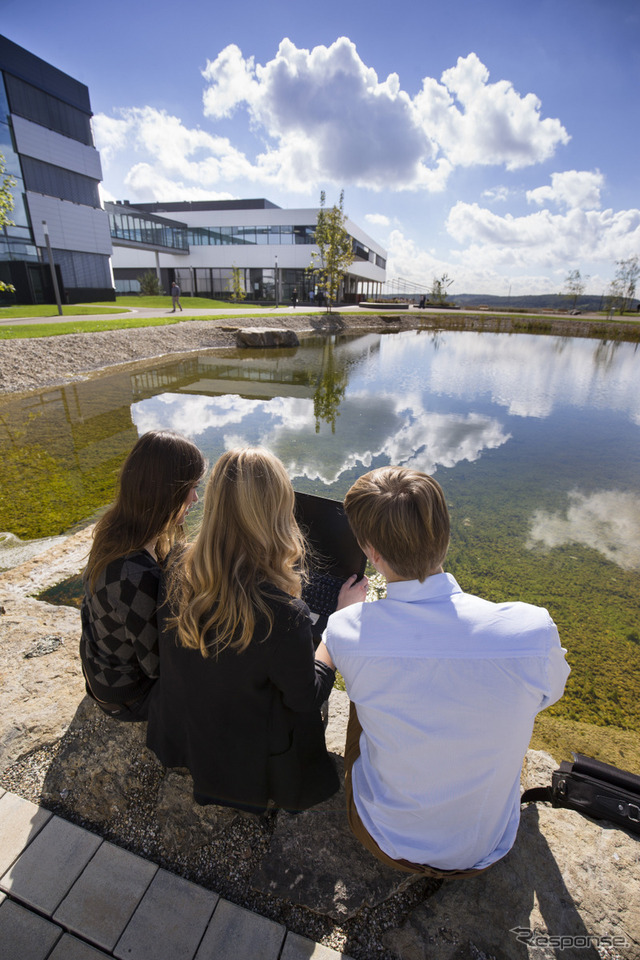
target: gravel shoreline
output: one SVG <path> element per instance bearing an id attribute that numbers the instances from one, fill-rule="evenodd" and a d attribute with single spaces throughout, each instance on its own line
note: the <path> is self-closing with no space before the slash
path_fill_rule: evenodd
<path id="1" fill-rule="evenodd" d="M 55 336 L 43 338 L 6 340 L 0 341 L 0 395 L 13 394 L 85 379 L 94 372 L 118 365 L 138 362 L 164 356 L 223 347 L 236 347 L 236 330 L 248 328 L 285 329 L 308 335 L 329 330 L 327 323 L 320 315 L 301 315 L 278 318 L 241 316 L 235 323 L 228 318 L 186 321 L 174 325 Z M 377 316 L 357 315 L 352 319 L 335 320 L 334 332 L 350 332 L 385 328 L 389 325 Z M 406 330 L 419 325 L 420 317 L 408 323 L 402 318 L 401 326 Z M 394 330 L 400 324 L 393 323 Z"/>

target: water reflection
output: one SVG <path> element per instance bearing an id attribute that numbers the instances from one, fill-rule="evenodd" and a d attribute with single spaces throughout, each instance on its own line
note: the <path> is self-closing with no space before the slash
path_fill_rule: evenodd
<path id="1" fill-rule="evenodd" d="M 297 350 L 215 352 L 134 368 L 0 403 L 0 528 L 23 539 L 56 535 L 92 517 L 111 500 L 118 470 L 139 434 L 150 428 L 171 427 L 193 438 L 211 462 L 230 445 L 262 442 L 282 458 L 297 488 L 340 498 L 361 472 L 379 465 L 401 462 L 438 475 L 452 512 L 452 544 L 447 566 L 465 588 L 497 601 L 512 597 L 547 606 L 560 628 L 573 668 L 567 693 L 557 710 L 571 719 L 625 725 L 640 731 L 640 644 L 637 621 L 640 598 L 640 393 L 637 388 L 638 346 L 586 340 L 451 332 L 413 333 L 306 341 Z"/>
<path id="2" fill-rule="evenodd" d="M 317 338 L 291 350 L 214 352 L 102 377 L 0 404 L 0 527 L 23 538 L 56 535 L 89 518 L 111 499 L 116 471 L 139 434 L 151 428 L 171 427 L 195 439 L 211 461 L 233 443 L 265 444 L 281 457 L 299 487 L 341 497 L 359 472 L 389 462 L 412 465 L 429 473 L 446 471 L 450 491 L 464 500 L 470 493 L 487 505 L 491 497 L 507 502 L 525 540 L 534 514 L 534 530 L 549 529 L 571 490 L 580 489 L 587 499 L 601 490 L 638 491 L 640 397 L 637 387 L 637 346 L 545 337 L 412 332 L 406 334 Z M 549 533 L 533 538 L 547 544 Z M 577 514 L 574 501 L 567 517 Z"/>
<path id="3" fill-rule="evenodd" d="M 542 547 L 550 549 L 566 544 L 582 544 L 599 552 L 609 560 L 628 571 L 640 570 L 640 498 L 637 494 L 603 490 L 587 495 L 575 490 L 569 492 L 567 509 L 564 513 L 536 510 L 533 514 L 529 539 L 526 545 L 531 549 Z"/>

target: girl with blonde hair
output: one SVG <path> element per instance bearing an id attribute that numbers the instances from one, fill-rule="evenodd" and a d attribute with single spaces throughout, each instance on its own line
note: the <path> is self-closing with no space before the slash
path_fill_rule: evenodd
<path id="1" fill-rule="evenodd" d="M 189 440 L 173 431 L 162 430 L 147 432 L 138 439 L 122 467 L 116 501 L 95 525 L 93 542 L 84 576 L 84 593 L 81 609 L 82 631 L 80 651 L 87 692 L 106 714 L 121 720 L 133 721 L 145 719 L 149 693 L 159 673 L 157 612 L 161 565 L 173 544 L 182 536 L 182 525 L 189 509 L 198 499 L 196 489 L 207 465 L 199 449 Z"/>
<path id="2" fill-rule="evenodd" d="M 311 623 L 305 604 L 300 599 L 305 544 L 294 516 L 294 493 L 283 463 L 263 448 L 244 448 L 227 451 L 214 466 L 206 488 L 202 526 L 196 540 L 178 551 L 166 574 L 168 602 L 163 608 L 160 644 L 160 678 L 151 698 L 147 744 L 166 766 L 188 767 L 194 780 L 194 798 L 199 804 L 215 803 L 259 813 L 265 811 L 269 802 L 294 812 L 330 797 L 338 788 L 338 778 L 326 750 L 319 707 L 328 697 L 335 675 L 332 667 L 315 659 Z"/>

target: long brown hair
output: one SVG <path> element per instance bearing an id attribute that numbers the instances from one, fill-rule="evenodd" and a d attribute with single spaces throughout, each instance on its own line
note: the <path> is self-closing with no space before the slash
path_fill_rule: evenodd
<path id="1" fill-rule="evenodd" d="M 201 479 L 206 467 L 206 461 L 197 446 L 186 438 L 170 430 L 149 431 L 140 437 L 125 460 L 120 474 L 118 492 L 115 502 L 96 524 L 92 547 L 85 572 L 85 581 L 93 591 L 100 574 L 111 561 L 141 549 L 151 541 L 156 541 L 156 552 L 159 558 L 165 557 L 180 530 L 176 522 L 185 505 L 189 492 Z"/>
<path id="2" fill-rule="evenodd" d="M 304 560 L 304 540 L 294 516 L 294 492 L 283 464 L 264 448 L 240 448 L 227 451 L 215 464 L 206 487 L 202 525 L 196 541 L 186 546 L 169 570 L 169 599 L 173 624 L 184 647 L 200 650 L 203 656 L 219 652 L 231 644 L 239 653 L 250 644 L 258 618 L 264 617 L 271 628 L 274 616 L 267 600 L 274 586 L 290 596 L 299 597 L 301 592 L 301 567 Z"/>

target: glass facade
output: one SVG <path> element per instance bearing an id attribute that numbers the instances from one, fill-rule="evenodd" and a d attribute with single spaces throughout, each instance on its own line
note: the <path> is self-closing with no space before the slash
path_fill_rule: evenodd
<path id="1" fill-rule="evenodd" d="M 108 211 L 111 236 L 114 241 L 121 240 L 161 247 L 171 250 L 189 251 L 189 244 L 186 226 L 173 223 L 122 207 L 110 204 L 106 207 Z"/>
<path id="2" fill-rule="evenodd" d="M 97 180 L 88 177 L 66 169 L 33 158 L 22 156 L 22 165 L 26 187 L 31 191 L 97 208 L 101 207 Z"/>
<path id="3" fill-rule="evenodd" d="M 10 175 L 15 182 L 11 189 L 14 203 L 13 210 L 7 214 L 14 223 L 3 225 L 0 231 L 0 260 L 25 260 L 38 261 L 37 249 L 34 245 L 25 198 L 25 185 L 19 157 L 15 149 L 10 121 L 9 107 L 3 75 L 0 71 L 0 152 L 4 158 L 5 168 L 5 176 Z"/>
<path id="4" fill-rule="evenodd" d="M 10 74 L 5 74 L 5 81 L 11 112 L 31 121 L 93 147 L 93 142 L 89 115 L 74 107 Z"/>
<path id="5" fill-rule="evenodd" d="M 263 225 L 259 226 L 188 227 L 188 241 L 190 246 L 227 245 L 283 245 L 314 244 L 315 225 Z"/>
<path id="6" fill-rule="evenodd" d="M 271 301 L 278 300 L 283 303 L 289 302 L 295 288 L 299 302 L 309 301 L 315 289 L 314 280 L 304 269 L 277 269 L 277 295 L 276 293 L 275 268 L 238 268 L 240 286 L 249 301 Z M 234 288 L 234 268 L 183 267 L 175 269 L 175 278 L 184 296 L 192 295 L 226 300 L 230 298 Z M 120 292 L 122 280 L 116 280 L 117 288 Z"/>

